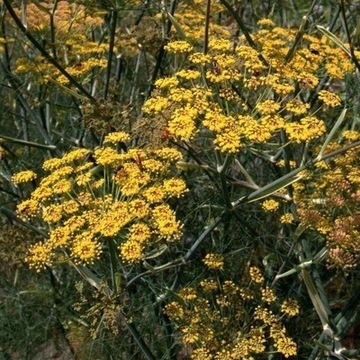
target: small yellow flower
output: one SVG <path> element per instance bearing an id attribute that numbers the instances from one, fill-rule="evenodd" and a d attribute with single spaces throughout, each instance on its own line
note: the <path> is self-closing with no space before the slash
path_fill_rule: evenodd
<path id="1" fill-rule="evenodd" d="M 147 224 L 141 223 L 135 223 L 130 227 L 129 232 L 129 241 L 136 241 L 142 244 L 146 243 L 151 237 L 151 231 Z"/>
<path id="2" fill-rule="evenodd" d="M 165 194 L 161 186 L 151 186 L 143 191 L 142 194 L 149 204 L 150 203 L 158 203 L 162 202 L 165 196 Z"/>
<path id="3" fill-rule="evenodd" d="M 212 279 L 207 279 L 200 282 L 200 285 L 205 292 L 214 291 L 218 289 L 218 285 L 216 281 Z"/>
<path id="4" fill-rule="evenodd" d="M 44 208 L 43 210 L 42 219 L 46 222 L 50 223 L 54 223 L 59 222 L 62 218 L 64 214 L 63 212 L 63 208 L 61 205 L 55 204 L 50 204 L 50 205 Z"/>
<path id="5" fill-rule="evenodd" d="M 130 140 L 130 136 L 126 133 L 121 131 L 122 132 L 114 132 L 109 134 L 105 136 L 104 143 L 110 143 L 117 144 L 121 142 L 129 141 Z"/>
<path id="6" fill-rule="evenodd" d="M 266 288 L 261 289 L 262 298 L 262 302 L 263 301 L 267 303 L 270 304 L 276 301 L 277 298 L 276 297 L 272 289 L 268 286 L 264 287 Z"/>
<path id="7" fill-rule="evenodd" d="M 72 214 L 76 213 L 79 209 L 79 204 L 77 201 L 70 199 L 72 200 L 64 201 L 62 204 L 62 208 L 65 214 Z"/>
<path id="8" fill-rule="evenodd" d="M 168 130 L 171 135 L 182 140 L 186 141 L 190 139 L 194 136 L 196 130 L 195 121 L 198 114 L 197 110 L 189 107 L 184 108 L 176 109 L 173 114 L 170 122 L 169 123 Z"/>
<path id="9" fill-rule="evenodd" d="M 175 178 L 170 178 L 172 179 L 168 179 L 164 180 L 163 185 L 163 189 L 165 193 L 168 197 L 177 197 L 177 198 L 181 196 L 186 192 L 189 190 L 186 188 L 186 184 L 184 180 Z"/>
<path id="10" fill-rule="evenodd" d="M 74 171 L 76 173 L 78 173 L 88 170 L 94 166 L 95 165 L 91 162 L 87 162 L 75 168 Z"/>
<path id="11" fill-rule="evenodd" d="M 180 224 L 176 219 L 175 213 L 170 209 L 169 205 L 165 204 L 157 206 L 152 210 L 152 214 L 156 228 L 160 236 L 169 239 L 167 240 L 173 239 L 177 240 L 180 236 L 181 232 L 181 228 Z"/>
<path id="12" fill-rule="evenodd" d="M 224 266 L 224 258 L 222 255 L 214 253 L 208 253 L 203 260 L 204 264 L 210 268 L 212 269 L 216 269 L 223 270 Z"/>
<path id="13" fill-rule="evenodd" d="M 101 246 L 97 240 L 94 237 L 92 233 L 88 231 L 85 231 L 75 237 L 72 245 L 71 252 L 74 257 L 76 263 L 92 264 L 99 258 L 102 251 Z"/>
<path id="14" fill-rule="evenodd" d="M 104 179 L 100 179 L 96 181 L 92 184 L 92 188 L 94 189 L 98 189 L 102 187 L 103 187 L 103 186 L 105 182 L 105 180 Z"/>
<path id="15" fill-rule="evenodd" d="M 256 107 L 263 115 L 268 115 L 275 114 L 280 108 L 280 104 L 274 101 L 275 100 L 268 99 L 270 100 L 266 100 L 257 104 Z"/>
<path id="16" fill-rule="evenodd" d="M 29 267 L 35 269 L 37 273 L 46 268 L 46 266 L 51 266 L 52 249 L 46 244 L 40 243 L 41 242 L 38 243 L 30 246 L 28 254 L 26 258 L 25 257 L 25 262 L 28 263 Z"/>
<path id="17" fill-rule="evenodd" d="M 172 148 L 165 147 L 155 151 L 155 156 L 156 156 L 161 159 L 159 160 L 175 162 L 180 160 L 182 159 L 182 155 L 181 152 L 176 149 Z"/>
<path id="18" fill-rule="evenodd" d="M 195 288 L 191 287 L 184 287 L 178 292 L 178 296 L 183 300 L 188 301 L 192 301 L 196 299 L 197 298 L 197 294 Z"/>
<path id="19" fill-rule="evenodd" d="M 158 97 L 151 98 L 146 101 L 142 109 L 145 114 L 149 114 L 153 113 L 154 114 L 159 114 L 163 111 L 169 107 L 169 101 L 168 99 L 163 97 L 157 96 Z"/>
<path id="20" fill-rule="evenodd" d="M 154 173 L 161 173 L 164 169 L 164 165 L 161 161 L 153 159 L 147 159 L 142 161 L 142 166 L 146 171 Z"/>
<path id="21" fill-rule="evenodd" d="M 226 39 L 211 39 L 209 42 L 209 49 L 216 52 L 223 53 L 232 50 L 233 46 L 232 42 Z"/>
<path id="22" fill-rule="evenodd" d="M 122 158 L 120 154 L 115 150 L 109 147 L 98 149 L 95 152 L 94 156 L 98 164 L 101 165 L 106 166 L 104 165 L 118 166 L 121 164 Z"/>
<path id="23" fill-rule="evenodd" d="M 191 46 L 188 42 L 179 40 L 180 41 L 174 41 L 170 42 L 165 46 L 165 50 L 171 53 L 187 53 L 192 51 L 193 49 L 192 44 Z"/>
<path id="24" fill-rule="evenodd" d="M 242 144 L 240 136 L 240 129 L 226 129 L 220 133 L 217 134 L 215 140 L 214 139 L 214 144 L 216 148 L 217 149 L 224 153 L 234 153 L 238 152 L 241 148 Z"/>
<path id="25" fill-rule="evenodd" d="M 161 78 L 155 81 L 155 86 L 160 89 L 172 88 L 176 87 L 179 83 L 179 81 L 175 76 L 171 76 L 173 77 Z"/>
<path id="26" fill-rule="evenodd" d="M 330 107 L 336 107 L 340 105 L 341 105 L 341 98 L 337 95 L 333 93 L 326 90 L 321 90 L 319 93 L 319 99 L 323 101 L 325 105 L 329 106 Z"/>
<path id="27" fill-rule="evenodd" d="M 277 200 L 270 199 L 269 200 L 265 200 L 261 205 L 264 210 L 269 212 L 273 212 L 277 210 L 280 206 L 279 202 L 275 201 Z"/>
<path id="28" fill-rule="evenodd" d="M 165 311 L 168 316 L 172 319 L 177 321 L 181 320 L 184 316 L 184 310 L 182 306 L 177 302 L 173 301 L 165 306 Z"/>
<path id="29" fill-rule="evenodd" d="M 125 261 L 130 263 L 137 262 L 141 260 L 143 256 L 143 246 L 140 242 L 132 240 L 130 240 L 123 243 L 120 247 L 120 252 L 121 256 Z"/>
<path id="30" fill-rule="evenodd" d="M 50 232 L 49 237 L 48 243 L 53 249 L 65 247 L 70 241 L 71 239 L 71 231 L 69 227 L 59 227 L 54 229 Z"/>
<path id="31" fill-rule="evenodd" d="M 51 171 L 58 169 L 64 165 L 64 161 L 62 159 L 58 158 L 51 158 L 53 159 L 49 159 L 45 161 L 44 160 L 43 166 L 42 166 L 44 170 Z"/>
<path id="32" fill-rule="evenodd" d="M 66 163 L 67 164 L 71 163 L 75 161 L 82 160 L 89 154 L 90 154 L 90 150 L 82 148 L 78 148 L 71 151 L 63 156 L 62 161 Z"/>
<path id="33" fill-rule="evenodd" d="M 290 316 L 295 316 L 299 314 L 299 306 L 297 301 L 293 299 L 288 299 L 284 301 L 281 306 L 281 311 L 286 314 Z"/>
<path id="34" fill-rule="evenodd" d="M 315 117 L 308 116 L 301 119 L 300 122 L 296 122 L 286 123 L 284 127 L 286 132 L 288 136 L 291 141 L 295 141 L 296 143 L 300 143 L 304 141 L 309 141 L 319 137 L 325 133 L 326 129 L 324 121 L 318 119 Z"/>
<path id="35" fill-rule="evenodd" d="M 344 134 L 342 134 L 345 139 L 352 141 L 357 141 L 359 139 L 360 135 L 360 133 L 358 131 L 352 130 L 347 130 L 342 133 Z"/>
<path id="36" fill-rule="evenodd" d="M 195 52 L 189 56 L 189 60 L 193 63 L 199 65 L 203 65 L 210 64 L 211 62 L 211 58 L 209 55 L 197 52 Z"/>
<path id="37" fill-rule="evenodd" d="M 261 284 L 264 280 L 264 278 L 259 268 L 258 268 L 254 266 L 252 267 L 250 267 L 249 272 L 250 277 L 252 281 L 258 284 Z"/>
<path id="38" fill-rule="evenodd" d="M 129 216 L 133 217 L 138 219 L 146 217 L 150 213 L 150 209 L 149 205 L 146 201 L 138 199 L 134 199 L 128 203 L 128 208 Z"/>
<path id="39" fill-rule="evenodd" d="M 33 180 L 36 179 L 37 176 L 33 171 L 27 170 L 18 173 L 12 176 L 12 181 L 16 184 L 28 182 Z"/>
<path id="40" fill-rule="evenodd" d="M 293 340 L 282 333 L 279 333 L 279 335 L 275 337 L 275 345 L 278 351 L 282 354 L 287 358 L 291 356 L 295 356 L 297 353 L 297 348 L 296 344 Z"/>
<path id="41" fill-rule="evenodd" d="M 289 213 L 282 215 L 280 218 L 280 222 L 284 224 L 291 224 L 294 220 L 294 216 L 290 213 Z"/>
<path id="42" fill-rule="evenodd" d="M 196 70 L 191 70 L 187 69 L 186 71 L 185 69 L 183 70 L 178 71 L 175 75 L 186 80 L 194 80 L 198 79 L 201 75 L 200 71 Z"/>
<path id="43" fill-rule="evenodd" d="M 27 219 L 36 215 L 38 212 L 40 208 L 39 202 L 33 199 L 28 199 L 18 204 L 17 208 L 17 212 L 22 219 Z"/>
<path id="44" fill-rule="evenodd" d="M 69 180 L 63 179 L 55 183 L 52 188 L 53 193 L 59 195 L 65 193 L 69 193 L 72 187 L 71 183 Z"/>
<path id="45" fill-rule="evenodd" d="M 84 186 L 88 184 L 91 180 L 92 176 L 92 173 L 90 172 L 86 172 L 88 173 L 81 174 L 76 177 L 76 184 L 79 186 Z"/>
<path id="46" fill-rule="evenodd" d="M 286 104 L 285 108 L 289 111 L 296 115 L 301 115 L 307 113 L 308 109 L 310 108 L 310 104 L 306 103 L 303 103 L 301 100 L 297 99 L 292 99 Z"/>

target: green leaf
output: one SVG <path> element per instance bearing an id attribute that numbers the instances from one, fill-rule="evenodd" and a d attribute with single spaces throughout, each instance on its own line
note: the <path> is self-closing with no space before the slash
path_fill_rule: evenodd
<path id="1" fill-rule="evenodd" d="M 332 129 L 326 139 L 322 146 L 318 156 L 317 159 L 321 159 L 330 141 L 332 140 L 338 129 L 343 122 L 345 118 L 347 110 L 348 109 L 344 108 L 334 125 Z"/>
<path id="2" fill-rule="evenodd" d="M 331 310 L 328 306 L 328 304 L 323 302 L 313 279 L 306 267 L 303 267 L 302 272 L 303 278 L 309 295 L 315 309 L 322 324 L 324 331 L 333 337 L 337 332 L 332 325 L 330 321 Z"/>
<path id="3" fill-rule="evenodd" d="M 106 286 L 104 286 L 104 284 L 98 276 L 88 268 L 85 266 L 79 266 L 74 263 L 70 261 L 70 265 L 72 265 L 79 274 L 92 286 L 98 290 L 102 290 L 108 295 L 112 294 L 111 293 L 110 289 Z"/>
<path id="4" fill-rule="evenodd" d="M 279 179 L 263 187 L 247 196 L 246 201 L 248 203 L 260 200 L 261 199 L 268 197 L 274 193 L 300 180 L 303 177 L 300 175 L 296 175 L 294 176 L 288 176 L 282 177 Z"/>
<path id="5" fill-rule="evenodd" d="M 235 159 L 235 162 L 241 172 L 245 177 L 248 183 L 253 184 L 251 185 L 257 186 L 257 185 L 253 179 L 247 171 L 242 165 L 238 159 Z"/>

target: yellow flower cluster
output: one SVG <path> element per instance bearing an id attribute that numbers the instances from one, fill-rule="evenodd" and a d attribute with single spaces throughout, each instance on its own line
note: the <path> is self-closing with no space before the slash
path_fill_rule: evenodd
<path id="1" fill-rule="evenodd" d="M 47 33 L 51 32 L 50 26 L 51 22 L 49 17 L 50 11 L 53 15 L 53 25 L 56 29 L 56 43 L 51 46 L 52 52 L 56 54 L 56 59 L 70 75 L 79 81 L 86 79 L 86 75 L 95 70 L 106 68 L 107 64 L 107 57 L 104 56 L 108 50 L 108 44 L 91 41 L 91 31 L 103 24 L 103 17 L 101 13 L 93 10 L 91 14 L 84 5 L 74 4 L 67 1 L 63 1 L 53 8 L 48 2 L 41 1 L 38 6 L 31 3 L 25 9 L 26 15 L 23 13 L 24 9 L 16 9 L 20 16 L 26 16 L 27 28 L 36 31 Z M 66 86 L 70 81 L 42 56 L 25 56 L 17 58 L 15 71 L 19 74 L 23 74 L 35 76 L 43 83 L 48 83 L 53 80 Z"/>
<path id="2" fill-rule="evenodd" d="M 280 322 L 278 318 L 274 315 L 272 311 L 266 308 L 258 306 L 255 310 L 254 317 L 255 315 L 255 319 L 260 320 L 267 327 L 269 327 L 270 338 L 274 341 L 274 344 L 278 352 L 284 355 L 285 359 L 286 358 L 297 355 L 297 347 L 294 341 L 286 335 L 286 330 L 284 326 Z"/>
<path id="3" fill-rule="evenodd" d="M 358 264 L 356 260 L 360 254 L 360 214 L 358 204 L 360 197 L 360 173 L 358 165 L 359 150 L 355 149 L 346 152 L 340 156 L 334 158 L 332 162 L 320 163 L 310 177 L 301 181 L 305 184 L 312 183 L 310 194 L 308 186 L 295 187 L 295 199 L 298 207 L 300 218 L 305 225 L 316 230 L 325 236 L 328 249 L 327 255 L 329 266 L 336 266 L 344 270 L 353 268 Z M 343 141 L 344 145 L 351 144 L 359 138 L 359 132 L 352 130 L 344 132 Z M 327 151 L 333 151 L 338 149 L 343 145 L 332 141 L 328 146 Z"/>
<path id="4" fill-rule="evenodd" d="M 206 0 L 195 0 L 190 2 L 186 1 L 180 2 L 175 15 L 176 20 L 188 39 L 192 42 L 202 42 L 204 35 L 204 27 L 206 12 L 206 7 L 207 3 Z M 216 38 L 229 37 L 230 34 L 226 27 L 220 25 L 214 21 L 211 21 L 209 26 L 211 36 Z M 224 10 L 224 9 L 219 0 L 215 0 L 211 2 L 211 18 L 217 18 Z"/>
<path id="5" fill-rule="evenodd" d="M 98 259 L 103 250 L 102 242 L 107 238 L 111 238 L 119 248 L 120 255 L 124 261 L 132 262 L 139 261 L 145 256 L 147 249 L 154 249 L 165 242 L 178 240 L 181 233 L 181 225 L 176 219 L 175 213 L 166 202 L 170 198 L 181 197 L 187 190 L 183 180 L 171 176 L 171 170 L 182 157 L 176 149 L 166 148 L 150 151 L 130 148 L 126 151 L 116 151 L 116 143 L 129 140 L 128 134 L 121 132 L 107 135 L 104 146 L 96 150 L 93 155 L 94 161 L 89 158 L 91 151 L 84 149 L 76 149 L 59 158 L 46 160 L 43 165 L 44 170 L 51 171 L 49 175 L 43 177 L 29 199 L 19 204 L 17 209 L 19 216 L 26 220 L 36 218 L 50 225 L 48 239 L 32 246 L 26 259 L 30 266 L 38 271 L 58 260 L 58 255 L 64 252 L 76 263 L 92 264 Z M 22 172 L 13 176 L 18 183 L 35 177 L 33 173 Z"/>
<path id="6" fill-rule="evenodd" d="M 12 177 L 12 182 L 13 180 L 14 184 L 18 184 L 28 182 L 36 179 L 37 175 L 33 171 L 29 170 L 25 170 L 27 171 L 23 171 L 16 174 Z"/>
<path id="7" fill-rule="evenodd" d="M 293 299 L 288 299 L 284 301 L 281 306 L 281 311 L 289 316 L 297 316 L 299 313 L 299 306 L 297 301 Z"/>
<path id="8" fill-rule="evenodd" d="M 280 205 L 278 201 L 271 199 L 264 201 L 261 206 L 264 210 L 270 212 L 274 212 L 278 209 Z"/>
<path id="9" fill-rule="evenodd" d="M 231 36 L 220 36 L 214 33 L 209 38 L 207 53 L 200 53 L 196 47 L 196 41 L 191 43 L 183 40 L 176 40 L 167 44 L 168 52 L 186 53 L 182 68 L 175 71 L 174 75 L 156 81 L 156 90 L 153 97 L 147 100 L 143 109 L 145 114 L 151 119 L 160 117 L 165 121 L 169 136 L 180 141 L 194 140 L 200 137 L 210 138 L 215 149 L 225 153 L 235 153 L 246 147 L 255 144 L 276 143 L 282 131 L 290 142 L 299 143 L 312 141 L 327 133 L 325 122 L 320 118 L 321 111 L 316 114 L 304 100 L 316 87 L 326 70 L 332 79 L 341 79 L 354 68 L 346 54 L 321 38 L 305 34 L 302 43 L 291 53 L 296 30 L 278 27 L 269 19 L 262 19 L 259 24 L 261 28 L 252 34 L 257 49 L 245 44 L 245 38 L 240 37 L 237 44 L 229 40 Z M 328 107 L 340 106 L 341 100 L 338 95 L 323 88 L 319 93 L 318 100 Z M 179 6 L 179 19 L 186 15 L 190 18 L 189 5 L 185 3 Z M 249 99 L 247 104 L 243 104 L 243 99 Z M 242 89 L 241 95 L 236 89 Z M 321 109 L 321 103 L 316 106 Z"/>
<path id="10" fill-rule="evenodd" d="M 280 222 L 284 224 L 290 224 L 294 221 L 294 217 L 291 213 L 287 213 L 283 215 L 280 218 Z"/>
<path id="11" fill-rule="evenodd" d="M 252 266 L 254 267 L 250 267 L 249 272 L 250 277 L 252 281 L 258 284 L 262 284 L 264 280 L 264 278 L 259 268 Z"/>
<path id="12" fill-rule="evenodd" d="M 171 53 L 175 53 L 177 54 L 182 53 L 186 53 L 191 52 L 193 48 L 188 42 L 184 41 L 174 41 L 165 46 L 165 50 L 166 50 Z"/>
<path id="13" fill-rule="evenodd" d="M 208 253 L 203 260 L 204 264 L 211 269 L 216 269 L 223 270 L 224 266 L 224 259 L 222 255 L 214 253 Z"/>
<path id="14" fill-rule="evenodd" d="M 186 287 L 180 290 L 177 295 L 177 300 L 172 301 L 166 305 L 165 311 L 181 335 L 183 344 L 190 354 L 190 359 L 197 360 L 209 359 L 218 360 L 240 359 L 245 360 L 250 360 L 261 354 L 265 358 L 268 351 L 275 349 L 286 358 L 297 355 L 297 347 L 294 341 L 286 335 L 286 329 L 281 320 L 286 315 L 290 317 L 298 315 L 299 307 L 296 301 L 292 299 L 288 299 L 277 305 L 278 300 L 273 290 L 267 286 L 262 286 L 263 276 L 260 270 L 251 266 L 249 274 L 252 281 L 247 288 L 242 288 L 231 281 L 226 280 L 221 283 L 217 280 L 207 279 L 200 282 L 200 287 Z M 250 301 L 253 305 L 255 300 L 259 305 L 255 308 L 247 306 Z M 274 314 L 269 308 L 277 309 L 278 314 Z M 252 296 L 244 295 L 252 292 Z"/>
<path id="15" fill-rule="evenodd" d="M 330 107 L 336 107 L 340 105 L 341 105 L 341 100 L 339 96 L 338 95 L 331 92 L 325 90 L 321 90 L 319 93 L 319 99 L 323 101 L 325 105 L 329 106 Z"/>

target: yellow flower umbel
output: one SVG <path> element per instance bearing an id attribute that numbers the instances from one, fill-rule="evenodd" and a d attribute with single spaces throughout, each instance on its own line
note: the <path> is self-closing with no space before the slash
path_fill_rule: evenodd
<path id="1" fill-rule="evenodd" d="M 50 171 L 49 175 L 43 177 L 29 198 L 18 205 L 18 214 L 24 219 L 35 219 L 48 225 L 49 232 L 48 238 L 44 243 L 40 242 L 29 249 L 29 253 L 26 259 L 27 263 L 38 271 L 58 261 L 71 260 L 76 264 L 94 264 L 100 257 L 104 250 L 103 242 L 111 238 L 119 249 L 121 259 L 126 262 L 138 262 L 145 256 L 148 249 L 154 250 L 168 241 L 177 241 L 181 234 L 181 225 L 174 212 L 165 201 L 171 198 L 180 198 L 187 190 L 185 183 L 182 179 L 172 176 L 171 172 L 183 155 L 174 149 L 166 148 L 147 151 L 140 149 L 117 150 L 117 144 L 129 141 L 129 135 L 123 132 L 108 134 L 105 138 L 104 145 L 93 153 L 93 160 L 89 160 L 90 151 L 85 149 L 77 149 L 65 154 L 62 158 L 46 160 L 43 165 L 44 171 Z M 22 172 L 13 176 L 18 183 L 35 178 L 35 174 L 31 172 Z"/>
<path id="2" fill-rule="evenodd" d="M 222 255 L 214 253 L 208 253 L 203 260 L 204 264 L 211 269 L 216 269 L 223 270 L 224 266 L 224 259 Z"/>
<path id="3" fill-rule="evenodd" d="M 274 212 L 278 209 L 280 205 L 279 202 L 276 201 L 272 199 L 268 199 L 270 200 L 265 200 L 261 205 L 264 210 L 270 212 Z"/>
<path id="4" fill-rule="evenodd" d="M 355 70 L 348 56 L 334 45 L 313 35 L 304 34 L 301 43 L 293 50 L 293 44 L 298 30 L 279 27 L 269 19 L 261 19 L 259 23 L 260 29 L 251 34 L 255 46 L 248 45 L 246 38 L 242 36 L 234 42 L 228 32 L 218 32 L 214 23 L 210 20 L 210 32 L 206 54 L 199 51 L 198 43 L 203 37 L 202 21 L 200 37 L 197 28 L 204 16 L 200 4 L 204 4 L 203 0 L 180 4 L 176 16 L 178 21 L 191 41 L 177 40 L 170 42 L 166 48 L 174 58 L 175 72 L 168 77 L 157 80 L 155 86 L 154 97 L 147 100 L 143 109 L 149 121 L 159 122 L 159 116 L 165 124 L 166 130 L 171 139 L 184 143 L 203 141 L 214 150 L 226 154 L 235 154 L 248 148 L 259 147 L 256 151 L 264 149 L 278 151 L 280 142 L 291 142 L 296 145 L 316 141 L 327 133 L 325 122 L 322 118 L 328 107 L 339 106 L 342 102 L 338 95 L 328 90 L 333 79 L 340 79 Z M 322 78 L 328 74 L 331 78 L 329 82 L 320 92 L 314 108 L 305 102 L 316 89 Z M 222 5 L 212 3 L 214 13 L 223 11 Z M 179 55 L 182 60 L 182 68 L 177 68 Z"/>
<path id="5" fill-rule="evenodd" d="M 360 199 L 360 174 L 358 162 L 360 151 L 356 148 L 348 151 L 335 158 L 332 162 L 320 163 L 307 179 L 305 178 L 299 183 L 300 187 L 295 187 L 295 196 L 300 220 L 303 226 L 317 230 L 325 239 L 327 250 L 327 266 L 339 268 L 343 271 L 348 271 L 357 266 L 360 253 L 360 227 L 359 223 L 360 215 L 358 203 Z M 356 130 L 344 131 L 341 141 L 344 145 L 332 141 L 328 144 L 327 151 L 337 151 L 340 147 L 349 145 L 358 140 L 359 134 Z M 312 183 L 311 192 L 306 186 Z"/>
<path id="6" fill-rule="evenodd" d="M 329 106 L 330 107 L 336 107 L 340 105 L 341 105 L 341 100 L 339 96 L 338 95 L 331 92 L 325 90 L 321 90 L 319 93 L 319 99 L 323 101 L 325 105 Z"/>
<path id="7" fill-rule="evenodd" d="M 213 359 L 220 360 L 265 358 L 275 350 L 286 358 L 297 355 L 297 347 L 294 341 L 286 334 L 287 330 L 282 321 L 285 314 L 289 316 L 297 316 L 299 309 L 297 303 L 290 299 L 286 300 L 279 306 L 274 290 L 267 286 L 260 286 L 264 279 L 259 268 L 251 267 L 250 272 L 251 281 L 247 287 L 241 287 L 230 280 L 210 279 L 200 281 L 200 286 L 186 286 L 177 293 L 175 300 L 170 301 L 165 307 L 165 311 L 181 336 L 182 345 L 189 350 L 190 359 L 195 360 Z M 217 254 L 208 254 L 204 261 L 208 260 L 213 264 Z M 251 292 L 253 296 L 243 296 Z M 254 308 L 254 303 L 259 305 Z"/>
<path id="8" fill-rule="evenodd" d="M 32 171 L 28 170 L 24 171 L 23 171 L 16 174 L 12 177 L 12 181 L 16 184 L 18 184 L 28 182 L 33 180 L 36 179 L 37 175 Z"/>

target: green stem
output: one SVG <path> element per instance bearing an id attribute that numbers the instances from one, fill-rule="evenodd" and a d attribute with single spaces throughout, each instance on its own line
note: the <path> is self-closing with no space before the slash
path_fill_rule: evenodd
<path id="1" fill-rule="evenodd" d="M 229 210 L 233 207 L 232 206 L 231 201 L 228 189 L 228 184 L 226 175 L 226 171 L 230 165 L 232 161 L 233 157 L 229 155 L 227 155 L 225 159 L 223 164 L 220 166 L 218 156 L 217 157 L 218 163 L 217 168 L 220 178 L 221 187 L 222 193 L 226 208 Z"/>
<path id="2" fill-rule="evenodd" d="M 207 54 L 208 50 L 209 36 L 209 30 L 210 18 L 211 4 L 211 0 L 207 0 L 206 11 L 205 27 L 204 42 L 204 46 L 203 53 L 206 54 Z"/>
<path id="3" fill-rule="evenodd" d="M 110 256 L 110 268 L 113 292 L 116 293 L 119 291 L 118 286 L 118 282 L 117 277 L 119 274 L 117 270 L 119 263 L 116 246 L 115 245 L 113 239 L 108 239 L 109 252 Z"/>
<path id="4" fill-rule="evenodd" d="M 308 22 L 308 17 L 306 16 L 304 16 L 301 23 L 298 33 L 297 33 L 294 41 L 291 48 L 289 50 L 285 57 L 285 63 L 289 63 L 292 59 L 295 54 L 297 48 L 306 30 L 306 26 Z"/>
<path id="5" fill-rule="evenodd" d="M 156 360 L 156 359 L 146 344 L 138 331 L 133 323 L 129 323 L 126 319 L 126 318 L 125 314 L 122 314 L 123 322 L 124 320 L 125 325 L 131 334 L 133 338 L 141 350 L 143 354 L 147 360 Z"/>
<path id="6" fill-rule="evenodd" d="M 118 15 L 117 11 L 112 11 L 111 14 L 111 23 L 109 47 L 109 52 L 107 66 L 105 84 L 104 95 L 104 99 L 107 99 L 108 95 L 111 73 L 112 63 L 114 52 L 115 35 L 117 22 Z"/>

